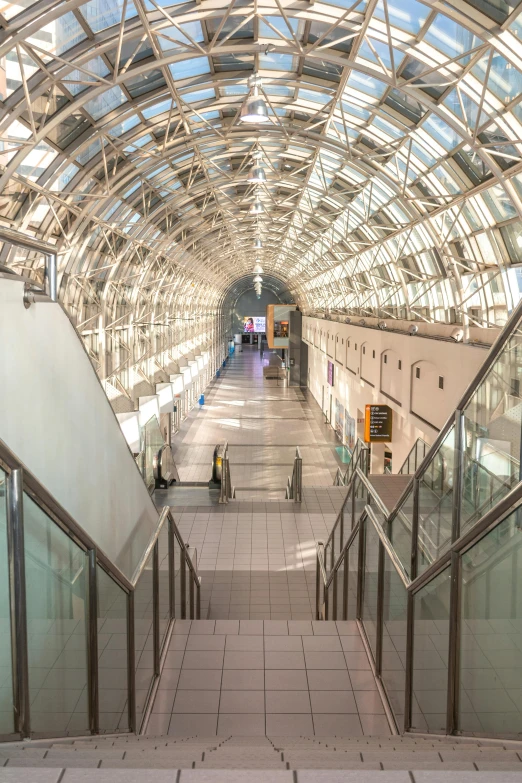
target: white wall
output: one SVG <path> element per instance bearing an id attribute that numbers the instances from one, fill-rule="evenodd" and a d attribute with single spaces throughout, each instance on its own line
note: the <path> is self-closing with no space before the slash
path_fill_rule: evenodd
<path id="1" fill-rule="evenodd" d="M 23 282 L 0 279 L 0 437 L 13 452 L 127 576 L 131 576 L 156 526 L 158 514 L 142 480 L 113 411 L 81 342 L 59 304 L 38 303 L 25 310 L 23 303 Z"/>
<path id="2" fill-rule="evenodd" d="M 329 395 L 332 394 L 332 416 L 335 417 L 335 398 L 339 400 L 351 417 L 357 420 L 358 411 L 364 413 L 365 404 L 388 404 L 393 410 L 393 438 L 389 448 L 392 452 L 394 473 L 399 469 L 417 437 L 421 437 L 431 444 L 486 357 L 487 349 L 480 347 L 403 334 L 303 317 L 303 340 L 309 344 L 309 380 L 311 392 L 319 404 L 324 400 L 323 410 L 329 412 Z M 327 383 L 327 364 L 335 355 L 335 380 L 332 390 Z M 439 389 L 439 377 L 443 378 L 443 389 Z M 420 377 L 415 377 L 418 366 Z"/>

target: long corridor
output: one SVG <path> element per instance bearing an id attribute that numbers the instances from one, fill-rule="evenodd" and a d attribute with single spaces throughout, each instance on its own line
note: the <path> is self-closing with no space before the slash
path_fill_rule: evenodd
<path id="1" fill-rule="evenodd" d="M 202 577 L 202 617 L 222 619 L 261 620 L 311 620 L 314 616 L 315 586 L 315 542 L 327 538 L 342 502 L 345 490 L 333 487 L 334 474 L 340 462 L 334 432 L 322 419 L 319 407 L 304 388 L 290 387 L 280 381 L 263 379 L 262 362 L 257 349 L 247 348 L 233 356 L 219 379 L 211 386 L 203 408 L 192 411 L 174 440 L 174 454 L 182 482 L 209 482 L 214 445 L 228 441 L 231 461 L 232 484 L 240 490 L 227 506 L 218 505 L 218 492 L 205 486 L 183 486 L 157 493 L 157 504 L 168 503 L 172 508 L 184 539 L 197 554 L 198 569 Z M 296 446 L 300 447 L 303 460 L 304 499 L 299 505 L 284 499 L 284 489 L 291 470 Z"/>

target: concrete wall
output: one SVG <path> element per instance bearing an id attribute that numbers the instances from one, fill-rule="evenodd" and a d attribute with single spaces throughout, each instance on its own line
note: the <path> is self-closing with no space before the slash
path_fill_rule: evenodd
<path id="1" fill-rule="evenodd" d="M 38 303 L 25 310 L 23 302 L 23 282 L 0 279 L 0 437 L 22 462 L 106 553 L 130 577 L 157 524 L 158 514 L 144 484 L 109 402 L 80 339 L 59 304 Z"/>
<path id="2" fill-rule="evenodd" d="M 431 444 L 488 354 L 485 348 L 415 336 L 406 335 L 307 317 L 303 317 L 302 336 L 308 347 L 309 372 L 308 384 L 314 397 L 329 416 L 331 395 L 332 425 L 335 426 L 335 404 L 336 398 L 352 418 L 356 419 L 356 435 L 362 436 L 363 428 L 361 420 L 366 404 L 388 404 L 393 410 L 393 442 L 385 448 L 393 453 L 393 471 L 397 472 L 417 437 L 421 437 Z M 376 447 L 374 451 L 373 467 L 376 473 L 381 466 L 384 448 Z M 327 384 L 327 361 L 333 361 L 335 368 L 334 387 Z"/>
<path id="3" fill-rule="evenodd" d="M 248 316 L 266 316 L 266 308 L 268 304 L 278 304 L 280 301 L 276 294 L 269 290 L 265 289 L 262 290 L 261 299 L 257 299 L 254 289 L 249 289 L 242 294 L 238 299 L 231 314 L 231 334 L 243 333 L 243 317 Z"/>

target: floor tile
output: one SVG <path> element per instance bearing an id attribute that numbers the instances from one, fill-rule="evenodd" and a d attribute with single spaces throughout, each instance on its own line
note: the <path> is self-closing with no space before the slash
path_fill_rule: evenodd
<path id="1" fill-rule="evenodd" d="M 172 736 L 184 737 L 191 736 L 199 736 L 208 737 L 216 735 L 217 729 L 217 714 L 172 714 L 168 734 Z"/>
<path id="2" fill-rule="evenodd" d="M 186 690 L 178 690 L 175 698 L 173 710 L 173 714 L 186 713 L 198 713 L 202 714 L 217 713 L 219 709 L 220 695 L 220 691 Z"/>
<path id="3" fill-rule="evenodd" d="M 357 713 L 357 705 L 352 691 L 310 691 L 310 697 L 313 713 L 336 714 L 342 713 L 349 714 Z"/>
<path id="4" fill-rule="evenodd" d="M 265 712 L 265 692 L 261 690 L 222 690 L 219 708 L 219 713 L 247 713 L 256 714 Z"/>
<path id="5" fill-rule="evenodd" d="M 227 714 L 222 712 L 219 714 L 218 731 L 219 736 L 265 736 L 265 714 Z M 222 771 L 220 777 L 216 779 L 216 783 L 223 783 L 224 777 Z M 249 770 L 248 779 L 243 782 L 245 783 L 252 781 L 252 772 Z M 230 780 L 229 773 L 227 770 L 226 781 Z M 272 780 L 272 771 L 269 778 Z"/>
<path id="6" fill-rule="evenodd" d="M 264 690 L 265 684 L 265 671 L 261 669 L 254 670 L 250 669 L 239 670 L 229 669 L 224 669 L 222 677 L 222 691 L 231 690 Z"/>
<path id="7" fill-rule="evenodd" d="M 293 736 L 314 735 L 314 728 L 311 715 L 303 714 L 272 714 L 266 713 L 266 731 L 267 735 L 290 737 Z"/>
<path id="8" fill-rule="evenodd" d="M 310 698 L 308 690 L 303 691 L 291 690 L 266 690 L 266 713 L 292 713 L 294 714 L 311 712 Z"/>

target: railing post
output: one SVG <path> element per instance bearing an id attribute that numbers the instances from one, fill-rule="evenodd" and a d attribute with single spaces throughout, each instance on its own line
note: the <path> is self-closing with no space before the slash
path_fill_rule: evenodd
<path id="1" fill-rule="evenodd" d="M 186 553 L 184 549 L 181 551 L 180 562 L 180 586 L 181 619 L 187 619 L 186 616 Z"/>
<path id="2" fill-rule="evenodd" d="M 134 610 L 134 592 L 130 591 L 127 597 L 127 666 L 128 670 L 127 674 L 128 686 L 128 714 L 129 728 L 131 732 L 137 732 L 136 717 L 136 702 L 135 679 L 135 633 Z"/>
<path id="3" fill-rule="evenodd" d="M 153 547 L 152 560 L 153 601 L 153 656 L 154 672 L 155 676 L 159 676 L 160 672 L 160 622 L 159 599 L 159 553 L 158 540 Z"/>
<path id="4" fill-rule="evenodd" d="M 168 546 L 168 563 L 169 585 L 169 616 L 171 620 L 175 618 L 175 553 L 174 534 L 171 515 L 170 517 L 170 513 L 167 522 Z"/>
<path id="5" fill-rule="evenodd" d="M 446 734 L 454 734 L 458 727 L 459 697 L 459 663 L 460 641 L 460 596 L 461 574 L 461 563 L 460 554 L 452 551 L 451 555 L 450 578 L 449 636 L 448 678 Z"/>
<path id="6" fill-rule="evenodd" d="M 320 565 L 319 550 L 318 548 L 321 542 L 317 542 L 316 549 L 316 619 L 318 622 L 321 618 L 320 613 L 320 588 L 321 580 Z"/>
<path id="7" fill-rule="evenodd" d="M 382 671 L 383 626 L 384 618 L 384 580 L 385 558 L 384 546 L 379 538 L 378 551 L 377 593 L 376 622 L 376 653 L 375 660 L 376 674 L 380 676 Z"/>
<path id="8" fill-rule="evenodd" d="M 190 613 L 190 619 L 194 619 L 195 612 L 194 611 L 195 606 L 194 605 L 194 587 L 195 589 L 193 574 L 191 570 L 192 569 L 188 569 L 189 581 L 189 591 Z"/>
<path id="9" fill-rule="evenodd" d="M 91 549 L 86 554 L 88 561 L 88 601 L 86 617 L 87 621 L 87 656 L 88 678 L 88 704 L 89 726 L 91 734 L 99 734 L 99 697 L 98 674 L 98 606 L 97 583 L 97 564 L 96 549 Z"/>
<path id="10" fill-rule="evenodd" d="M 28 663 L 27 622 L 23 510 L 23 471 L 21 467 L 11 471 L 7 480 L 7 530 L 9 569 L 12 660 L 13 694 L 15 721 L 15 731 L 19 732 L 23 738 L 30 736 L 29 668 Z"/>

